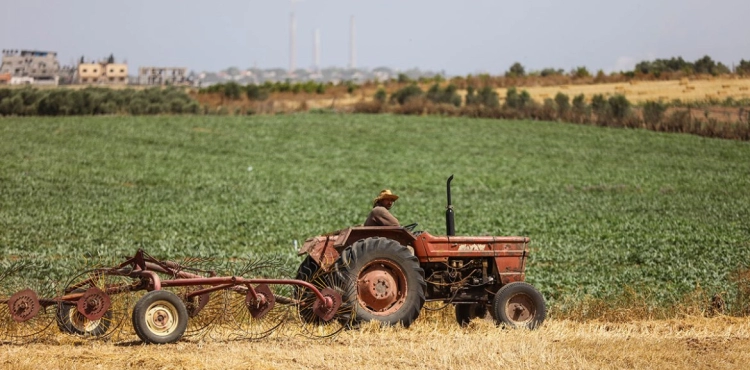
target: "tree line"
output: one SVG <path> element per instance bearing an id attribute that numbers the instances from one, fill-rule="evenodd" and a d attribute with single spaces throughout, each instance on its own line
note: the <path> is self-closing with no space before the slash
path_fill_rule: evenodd
<path id="1" fill-rule="evenodd" d="M 442 87 L 436 82 L 426 92 L 415 83 L 394 92 L 389 96 L 383 88 L 378 89 L 371 101 L 361 101 L 354 106 L 354 113 L 386 113 L 420 115 L 466 116 L 484 118 L 556 121 L 614 127 L 650 129 L 654 131 L 688 133 L 703 136 L 750 141 L 750 101 L 728 98 L 723 101 L 687 104 L 679 101 L 666 102 L 649 101 L 636 106 L 623 95 L 606 96 L 602 94 L 593 95 L 589 101 L 582 93 L 572 97 L 561 92 L 557 93 L 554 98 L 547 98 L 541 103 L 535 101 L 527 91 L 512 87 L 507 89 L 505 98 L 501 100 L 495 89 L 488 86 L 480 88 L 468 87 L 466 96 L 462 99 L 454 85 Z M 721 106 L 735 118 L 721 121 L 709 114 L 705 106 Z"/>
<path id="2" fill-rule="evenodd" d="M 0 115 L 32 116 L 37 115 L 46 116 L 71 115 L 131 114 L 136 115 L 199 113 L 201 109 L 198 103 L 189 96 L 184 90 L 176 88 L 154 88 L 138 90 L 132 89 L 123 89 L 119 90 L 99 87 L 89 87 L 82 89 L 37 89 L 28 87 L 19 89 L 0 89 Z"/>

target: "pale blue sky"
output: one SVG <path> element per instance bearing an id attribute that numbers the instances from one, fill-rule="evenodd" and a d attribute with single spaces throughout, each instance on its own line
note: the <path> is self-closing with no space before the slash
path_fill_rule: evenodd
<path id="1" fill-rule="evenodd" d="M 567 69 L 583 65 L 593 71 L 631 70 L 637 61 L 680 56 L 691 62 L 706 54 L 728 65 L 750 59 L 750 0 L 570 0 L 566 1 L 538 0 L 509 1 L 387 0 L 376 1 L 306 0 L 294 4 L 297 23 L 297 67 L 310 67 L 313 63 L 313 32 L 320 29 L 321 67 L 347 67 L 349 60 L 349 25 L 351 16 L 356 17 L 356 67 L 373 68 L 383 66 L 404 70 L 415 67 L 455 75 L 474 73 L 502 74 L 516 60 L 529 70 L 549 67 Z M 118 60 L 125 58 L 133 71 L 139 66 L 184 66 L 196 71 L 215 71 L 230 67 L 289 68 L 289 0 L 216 0 L 212 1 L 176 0 L 138 0 L 117 2 L 86 0 L 0 0 L 0 49 L 39 49 L 57 51 L 61 64 L 70 64 L 82 55 L 89 59 L 101 59 L 113 53 Z"/>

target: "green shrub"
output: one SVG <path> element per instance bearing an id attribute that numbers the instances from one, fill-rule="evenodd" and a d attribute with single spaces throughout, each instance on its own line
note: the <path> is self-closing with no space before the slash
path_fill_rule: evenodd
<path id="1" fill-rule="evenodd" d="M 245 90 L 247 98 L 252 101 L 265 101 L 269 95 L 268 90 L 264 87 L 259 86 L 254 84 L 249 84 L 251 85 L 247 85 Z"/>
<path id="2" fill-rule="evenodd" d="M 384 89 L 382 88 L 378 88 L 378 89 L 374 95 L 374 100 L 381 103 L 385 103 L 387 96 L 387 95 Z"/>
<path id="3" fill-rule="evenodd" d="M 133 115 L 141 115 L 146 113 L 147 101 L 141 97 L 139 97 L 132 100 L 131 101 L 127 108 L 129 113 Z"/>
<path id="4" fill-rule="evenodd" d="M 584 94 L 580 94 L 575 96 L 572 102 L 572 109 L 577 112 L 579 113 L 583 113 L 586 111 L 587 107 Z"/>
<path id="5" fill-rule="evenodd" d="M 478 91 L 477 91 L 470 85 L 467 90 L 466 101 L 466 106 L 482 106 L 490 108 L 496 108 L 500 106 L 499 101 L 499 97 L 496 91 L 490 87 L 486 86 Z"/>
<path id="6" fill-rule="evenodd" d="M 229 82 L 227 82 L 224 86 L 224 90 L 223 92 L 225 97 L 226 97 L 233 100 L 237 100 L 241 97 L 242 88 L 239 84 L 233 81 Z"/>
<path id="7" fill-rule="evenodd" d="M 451 84 L 444 89 L 441 89 L 437 83 L 434 83 L 426 93 L 426 99 L 434 103 L 439 104 L 451 104 L 457 107 L 461 105 L 461 99 L 456 90 L 455 86 Z"/>
<path id="8" fill-rule="evenodd" d="M 522 77 L 526 75 L 525 70 L 525 69 L 519 62 L 515 62 L 509 69 L 505 74 L 506 77 Z"/>
<path id="9" fill-rule="evenodd" d="M 400 89 L 391 95 L 390 101 L 393 103 L 397 103 L 403 106 L 407 101 L 423 96 L 424 92 L 415 84 L 411 84 L 401 89 Z"/>
<path id="10" fill-rule="evenodd" d="M 743 58 L 735 68 L 735 73 L 739 74 L 743 76 L 748 75 L 750 75 L 750 60 L 746 61 Z"/>
<path id="11" fill-rule="evenodd" d="M 546 98 L 543 102 L 541 110 L 538 111 L 538 119 L 545 120 L 553 120 L 555 117 L 558 110 L 558 107 L 554 99 Z"/>
<path id="12" fill-rule="evenodd" d="M 186 102 L 183 108 L 184 113 L 194 114 L 198 114 L 200 112 L 200 108 L 199 104 L 195 101 L 190 101 Z"/>
<path id="13" fill-rule="evenodd" d="M 631 104 L 624 95 L 619 94 L 609 98 L 608 103 L 612 117 L 618 120 L 621 120 L 627 117 L 630 113 L 631 108 Z"/>
<path id="14" fill-rule="evenodd" d="M 46 92 L 40 99 L 37 106 L 37 114 L 54 116 L 59 115 L 69 115 L 71 110 L 68 90 L 57 89 Z"/>
<path id="15" fill-rule="evenodd" d="M 358 87 L 355 83 L 351 81 L 347 81 L 346 86 L 347 84 L 347 92 L 348 94 L 352 94 Z"/>
<path id="16" fill-rule="evenodd" d="M 149 114 L 159 114 L 163 112 L 163 108 L 161 104 L 153 103 L 151 103 L 146 106 L 146 113 Z"/>
<path id="17" fill-rule="evenodd" d="M 591 75 L 587 68 L 584 66 L 580 66 L 575 68 L 571 71 L 571 76 L 578 78 L 583 78 L 590 77 Z"/>
<path id="18" fill-rule="evenodd" d="M 598 115 L 602 115 L 606 114 L 607 110 L 608 110 L 609 106 L 605 97 L 601 94 L 596 94 L 592 96 L 591 107 L 594 113 Z"/>
<path id="19" fill-rule="evenodd" d="M 533 101 L 527 90 L 523 90 L 519 93 L 515 87 L 512 87 L 507 90 L 506 94 L 506 98 L 504 106 L 506 108 L 516 109 L 519 110 L 531 107 L 533 105 Z"/>
<path id="20" fill-rule="evenodd" d="M 563 119 L 567 117 L 569 113 L 570 109 L 570 101 L 568 95 L 558 92 L 554 99 L 557 109 L 557 114 L 558 118 Z"/>
<path id="21" fill-rule="evenodd" d="M 642 111 L 644 123 L 645 122 L 648 124 L 656 124 L 660 123 L 663 119 L 667 108 L 665 104 L 657 101 L 649 101 L 644 103 Z"/>
<path id="22" fill-rule="evenodd" d="M 20 95 L 14 95 L 11 97 L 3 99 L 0 103 L 0 113 L 3 115 L 23 115 L 24 107 L 23 101 Z"/>
<path id="23" fill-rule="evenodd" d="M 563 69 L 545 68 L 540 71 L 540 75 L 543 77 L 554 76 L 560 76 L 564 75 L 564 71 Z"/>

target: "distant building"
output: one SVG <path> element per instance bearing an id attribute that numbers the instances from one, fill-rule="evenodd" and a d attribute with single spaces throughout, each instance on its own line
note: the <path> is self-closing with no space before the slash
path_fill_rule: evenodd
<path id="1" fill-rule="evenodd" d="M 0 85 L 6 85 L 10 83 L 12 76 L 10 73 L 0 73 Z"/>
<path id="2" fill-rule="evenodd" d="M 93 62 L 95 63 L 80 63 L 77 69 L 78 83 L 85 84 L 128 84 L 128 68 L 127 64 L 119 63 Z"/>
<path id="3" fill-rule="evenodd" d="M 57 58 L 57 53 L 55 52 L 32 50 L 2 50 L 2 63 L 0 66 L 0 74 L 5 74 L 10 73 L 12 77 L 25 81 L 31 81 L 37 84 L 52 84 L 56 85 L 58 82 L 58 74 L 60 67 Z"/>
<path id="4" fill-rule="evenodd" d="M 187 68 L 181 67 L 139 67 L 139 74 L 138 78 L 139 84 L 148 85 L 186 85 L 193 84 L 187 73 Z"/>
<path id="5" fill-rule="evenodd" d="M 63 85 L 68 85 L 76 83 L 77 70 L 77 66 L 62 66 L 58 74 L 59 78 L 59 84 Z"/>
<path id="6" fill-rule="evenodd" d="M 10 80 L 10 84 L 13 85 L 28 85 L 36 83 L 33 77 L 23 76 L 12 76 Z"/>

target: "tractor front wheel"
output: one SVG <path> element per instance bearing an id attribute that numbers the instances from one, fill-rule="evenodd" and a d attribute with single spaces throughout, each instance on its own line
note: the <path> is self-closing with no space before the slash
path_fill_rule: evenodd
<path id="1" fill-rule="evenodd" d="M 133 310 L 132 318 L 133 326 L 139 338 L 146 343 L 164 344 L 177 342 L 183 335 L 187 327 L 188 313 L 185 305 L 177 295 L 168 291 L 159 290 L 149 292 L 137 301 Z"/>
<path id="2" fill-rule="evenodd" d="M 355 292 L 348 300 L 355 308 L 354 324 L 376 320 L 385 325 L 393 325 L 400 324 L 407 328 L 418 317 L 425 300 L 425 289 L 424 272 L 417 259 L 408 249 L 392 239 L 373 237 L 356 242 L 344 251 L 337 263 L 337 270 L 353 283 Z"/>
<path id="3" fill-rule="evenodd" d="M 493 316 L 497 325 L 503 325 L 514 328 L 523 328 L 534 329 L 541 326 L 546 316 L 546 305 L 543 297 L 540 292 L 531 285 L 524 282 L 513 282 L 504 286 L 498 290 L 493 301 Z"/>

